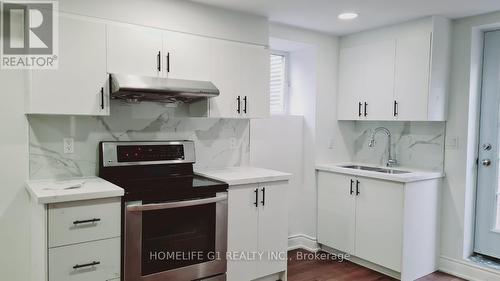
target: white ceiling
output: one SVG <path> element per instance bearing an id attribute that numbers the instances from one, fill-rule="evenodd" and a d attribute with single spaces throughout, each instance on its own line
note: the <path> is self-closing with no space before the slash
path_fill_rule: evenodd
<path id="1" fill-rule="evenodd" d="M 346 34 L 382 26 L 406 21 L 431 15 L 439 15 L 451 18 L 458 18 L 496 11 L 500 10 L 500 0 L 191 0 L 191 1 L 267 17 L 272 21 L 338 35 Z M 359 13 L 359 17 L 351 21 L 341 21 L 337 19 L 337 14 L 347 11 L 354 11 Z"/>

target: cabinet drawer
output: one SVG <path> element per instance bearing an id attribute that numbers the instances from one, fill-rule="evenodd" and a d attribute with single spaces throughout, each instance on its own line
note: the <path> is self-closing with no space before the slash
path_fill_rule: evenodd
<path id="1" fill-rule="evenodd" d="M 108 239 L 85 243 L 61 247 L 49 249 L 49 277 L 50 281 L 103 281 L 120 277 L 120 238 Z"/>
<path id="2" fill-rule="evenodd" d="M 121 199 L 117 197 L 115 198 L 110 198 L 50 204 L 48 210 L 48 226 L 49 248 L 78 243 L 121 236 L 120 235 L 121 219 Z"/>

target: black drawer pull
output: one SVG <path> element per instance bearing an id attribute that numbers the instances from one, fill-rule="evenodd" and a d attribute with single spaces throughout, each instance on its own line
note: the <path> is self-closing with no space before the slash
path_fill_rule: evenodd
<path id="1" fill-rule="evenodd" d="M 247 111 L 247 96 L 244 96 L 243 101 L 244 99 L 244 106 L 243 111 L 246 115 Z"/>
<path id="2" fill-rule="evenodd" d="M 395 99 L 394 104 L 394 117 L 397 117 L 398 115 L 398 103 Z"/>
<path id="3" fill-rule="evenodd" d="M 101 87 L 101 109 L 104 109 L 104 87 Z"/>
<path id="4" fill-rule="evenodd" d="M 258 193 L 259 191 L 257 187 L 254 191 L 255 195 L 255 201 L 254 203 L 255 207 L 258 207 Z"/>
<path id="5" fill-rule="evenodd" d="M 78 220 L 73 222 L 74 225 L 89 223 L 93 223 L 101 221 L 101 219 L 97 218 L 92 218 L 94 219 L 84 220 Z"/>
<path id="6" fill-rule="evenodd" d="M 262 206 L 265 206 L 265 194 L 266 190 L 264 186 L 261 190 L 262 191 L 262 195 L 263 197 L 261 202 Z"/>
<path id="7" fill-rule="evenodd" d="M 360 181 L 358 180 L 356 180 L 356 195 L 357 197 L 360 193 L 359 188 Z"/>
<path id="8" fill-rule="evenodd" d="M 364 116 L 366 117 L 368 115 L 367 110 L 368 103 L 366 101 L 364 104 Z"/>
<path id="9" fill-rule="evenodd" d="M 239 95 L 237 98 L 237 113 L 240 114 L 241 112 L 241 98 Z"/>
<path id="10" fill-rule="evenodd" d="M 351 179 L 350 182 L 350 195 L 353 195 L 353 188 L 354 180 Z"/>
<path id="11" fill-rule="evenodd" d="M 361 117 L 362 115 L 362 104 L 360 101 L 358 104 L 358 116 Z"/>
<path id="12" fill-rule="evenodd" d="M 77 264 L 73 266 L 73 269 L 77 269 L 87 267 L 95 266 L 100 264 L 100 262 L 98 261 L 93 261 L 93 262 L 85 264 Z"/>
<path id="13" fill-rule="evenodd" d="M 160 72 L 161 72 L 161 51 L 159 51 L 157 55 L 157 71 Z"/>

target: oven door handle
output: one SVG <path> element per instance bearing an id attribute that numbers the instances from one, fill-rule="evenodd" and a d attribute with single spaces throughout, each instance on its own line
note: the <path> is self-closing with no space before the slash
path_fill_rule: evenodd
<path id="1" fill-rule="evenodd" d="M 148 211 L 178 208 L 209 204 L 227 200 L 227 193 L 223 193 L 218 195 L 214 197 L 192 200 L 180 201 L 164 203 L 144 204 L 146 205 L 138 204 L 134 204 L 126 206 L 127 211 L 137 212 Z"/>

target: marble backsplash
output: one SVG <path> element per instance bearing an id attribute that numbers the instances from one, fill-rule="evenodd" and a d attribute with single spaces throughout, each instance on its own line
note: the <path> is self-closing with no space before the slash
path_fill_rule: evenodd
<path id="1" fill-rule="evenodd" d="M 350 126 L 344 126 L 344 136 L 347 137 L 352 145 L 351 155 L 354 162 L 366 163 L 380 165 L 385 165 L 388 158 L 387 141 L 387 137 L 383 132 L 379 132 L 375 138 L 376 143 L 374 147 L 369 147 L 368 143 L 373 130 L 378 127 L 385 127 L 390 130 L 392 137 L 392 146 L 393 152 L 400 165 L 413 168 L 437 171 L 442 171 L 444 166 L 444 156 L 445 122 L 384 122 L 368 121 L 366 122 L 356 121 Z"/>
<path id="2" fill-rule="evenodd" d="M 175 117 L 177 108 L 169 108 L 159 104 L 152 103 L 132 104 L 114 104 L 111 108 L 111 115 L 106 117 L 66 116 L 29 116 L 30 132 L 30 179 L 61 178 L 98 175 L 98 142 L 103 141 L 177 140 L 194 140 L 196 147 L 196 168 L 236 166 L 248 164 L 249 160 L 249 120 L 232 119 L 186 118 Z M 69 137 L 74 138 L 75 153 L 70 154 L 64 154 L 62 140 Z"/>

